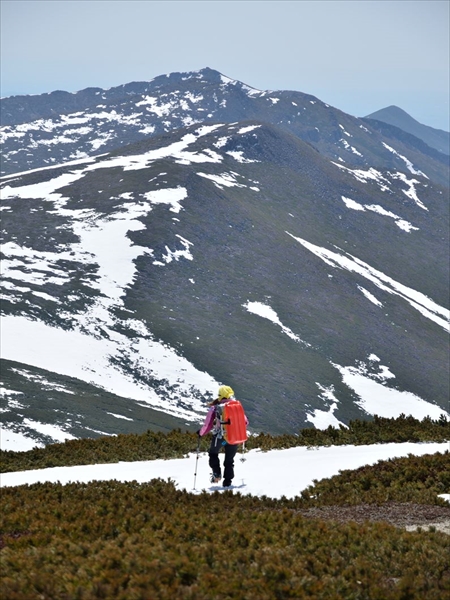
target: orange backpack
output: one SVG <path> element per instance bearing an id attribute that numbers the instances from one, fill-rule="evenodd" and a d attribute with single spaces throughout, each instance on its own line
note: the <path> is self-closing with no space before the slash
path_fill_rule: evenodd
<path id="1" fill-rule="evenodd" d="M 237 444 L 245 442 L 247 439 L 247 425 L 244 410 L 240 401 L 234 399 L 224 403 L 221 422 L 223 429 L 223 436 L 226 442 L 230 444 Z"/>

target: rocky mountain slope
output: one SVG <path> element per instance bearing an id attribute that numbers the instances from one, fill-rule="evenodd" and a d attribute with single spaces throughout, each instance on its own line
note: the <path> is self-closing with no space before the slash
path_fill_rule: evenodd
<path id="1" fill-rule="evenodd" d="M 1 419 L 9 431 L 43 440 L 187 425 L 195 428 L 219 382 L 232 385 L 245 406 L 253 429 L 281 433 L 306 425 L 325 426 L 372 415 L 393 416 L 403 413 L 436 418 L 448 409 L 448 189 L 442 185 L 447 173 L 441 155 L 408 134 L 395 138 L 396 127 L 387 135 L 369 125 L 297 92 L 260 93 L 208 70 L 197 73 L 158 78 L 149 84 L 155 97 L 144 105 L 155 109 L 168 102 L 160 88 L 166 80 L 197 97 L 203 91 L 189 122 L 173 108 L 158 122 L 153 111 L 144 111 L 156 130 L 129 145 L 125 138 L 133 129 L 121 123 L 120 148 L 100 155 L 86 150 L 102 129 L 100 121 L 91 122 L 92 132 L 77 132 L 77 142 L 66 147 L 71 163 L 42 168 L 37 133 L 22 132 L 38 145 L 28 173 L 3 176 L 2 368 L 5 391 Z M 60 129 L 54 134 L 47 163 L 61 159 Z M 295 125 L 280 117 L 296 102 L 299 114 Z M 200 123 L 203 101 L 217 106 L 213 115 Z M 236 121 L 210 122 L 224 112 L 223 100 Z M 241 120 L 258 107 L 265 120 Z M 13 155 L 7 168 L 20 167 Z M 79 143 L 83 158 L 72 155 Z M 54 124 L 64 118 L 47 114 Z M 144 119 L 136 128 L 150 126 Z"/>
<path id="2" fill-rule="evenodd" d="M 392 125 L 405 131 L 424 141 L 429 146 L 449 156 L 450 152 L 450 133 L 445 131 L 433 128 L 420 123 L 399 107 L 395 106 L 390 106 L 366 116 L 366 119 L 371 119 L 380 121 Z"/>

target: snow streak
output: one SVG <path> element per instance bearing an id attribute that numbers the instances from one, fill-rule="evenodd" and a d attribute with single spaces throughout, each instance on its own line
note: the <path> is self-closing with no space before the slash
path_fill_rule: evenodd
<path id="1" fill-rule="evenodd" d="M 286 233 L 299 243 L 321 259 L 331 267 L 344 269 L 362 276 L 370 281 L 382 290 L 391 294 L 398 296 L 407 302 L 424 316 L 437 324 L 446 331 L 450 331 L 449 323 L 450 315 L 450 311 L 440 306 L 425 295 L 410 288 L 396 281 L 357 258 L 349 254 L 345 256 L 313 244 L 293 235 L 286 231 Z"/>
<path id="2" fill-rule="evenodd" d="M 307 346 L 311 345 L 303 341 L 300 337 L 295 334 L 287 327 L 282 324 L 277 314 L 269 305 L 259 302 L 251 302 L 249 301 L 242 306 L 250 312 L 257 315 L 263 318 L 267 319 L 277 325 L 281 328 L 282 332 L 295 341 L 303 344 Z"/>

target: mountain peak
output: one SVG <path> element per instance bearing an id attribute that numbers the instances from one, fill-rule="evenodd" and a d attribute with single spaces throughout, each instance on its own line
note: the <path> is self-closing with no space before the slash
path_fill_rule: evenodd
<path id="1" fill-rule="evenodd" d="M 385 122 L 389 122 L 385 119 L 400 119 L 417 124 L 421 124 L 416 120 L 404 110 L 399 107 L 395 105 L 391 105 L 368 115 L 364 118 L 370 118 L 380 120 L 385 120 Z"/>
<path id="2" fill-rule="evenodd" d="M 391 105 L 368 115 L 364 118 L 377 120 L 394 126 L 421 139 L 429 146 L 448 156 L 450 153 L 450 134 L 442 130 L 435 129 L 419 122 L 402 109 L 394 105 Z"/>

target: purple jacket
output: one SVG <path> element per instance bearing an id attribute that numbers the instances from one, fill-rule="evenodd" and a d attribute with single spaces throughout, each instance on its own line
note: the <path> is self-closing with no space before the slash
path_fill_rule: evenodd
<path id="1" fill-rule="evenodd" d="M 214 426 L 215 414 L 216 405 L 212 405 L 209 409 L 207 414 L 203 425 L 199 432 L 199 436 L 204 436 L 212 430 Z M 225 404 L 235 398 L 230 398 L 228 399 L 223 399 L 219 404 Z M 248 425 L 248 420 L 246 416 L 245 417 L 246 425 Z"/>

